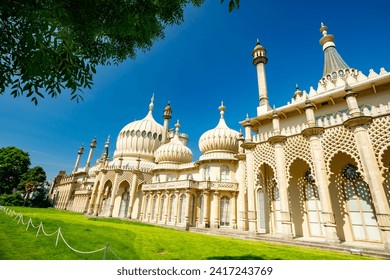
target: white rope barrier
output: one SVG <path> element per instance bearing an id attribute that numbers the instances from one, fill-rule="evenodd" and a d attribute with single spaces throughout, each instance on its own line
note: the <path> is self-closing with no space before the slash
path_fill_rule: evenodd
<path id="1" fill-rule="evenodd" d="M 26 224 L 23 219 L 23 215 L 19 213 L 18 215 L 14 210 L 12 210 L 0 205 L 0 210 L 4 210 L 5 214 L 12 217 L 12 216 L 16 215 L 14 219 L 13 220 L 19 219 L 18 220 L 17 224 L 21 223 L 23 225 L 27 225 L 26 227 L 26 231 L 28 230 L 30 226 L 37 229 L 36 238 L 37 238 L 40 231 L 46 236 L 48 237 L 57 234 L 55 247 L 56 246 L 57 248 L 60 236 L 62 240 L 68 248 L 77 253 L 84 254 L 91 254 L 103 251 L 104 249 L 104 259 L 106 259 L 106 255 L 109 248 L 110 251 L 117 259 L 122 259 L 108 246 L 108 242 L 105 247 L 93 251 L 89 251 L 87 252 L 78 250 L 69 245 L 69 243 L 67 242 L 62 234 L 60 226 L 55 232 L 54 232 L 50 234 L 46 233 L 42 222 L 38 226 L 34 226 L 33 222 L 31 217 Z"/>

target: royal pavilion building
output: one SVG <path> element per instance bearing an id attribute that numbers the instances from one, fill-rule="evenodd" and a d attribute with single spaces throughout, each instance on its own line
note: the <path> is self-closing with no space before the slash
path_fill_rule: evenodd
<path id="1" fill-rule="evenodd" d="M 257 71 L 259 103 L 257 109 L 257 116 L 247 118 L 240 122 L 243 128 L 244 134 L 229 128 L 224 117 L 226 108 L 223 103 L 218 108 L 208 130 L 199 139 L 200 158 L 193 160 L 193 153 L 187 146 L 189 136 L 181 132 L 179 121 L 173 126 L 170 122 L 172 110 L 169 104 L 164 108 L 162 124 L 153 117 L 154 96 L 144 118 L 127 124 L 119 133 L 114 148 L 110 147 L 110 138 L 106 141 L 103 151 L 97 162 L 92 164 L 91 159 L 97 145 L 96 138 L 91 142 L 85 166 L 79 167 L 84 148 L 79 149 L 74 170 L 68 174 L 62 170 L 56 178 L 50 192 L 57 208 L 104 217 L 116 217 L 169 226 L 227 231 L 254 236 L 264 235 L 283 240 L 299 239 L 333 245 L 342 244 L 372 248 L 379 248 L 390 251 L 390 74 L 383 67 L 378 71 L 371 70 L 365 74 L 347 64 L 337 51 L 333 35 L 327 33 L 327 26 L 322 24 L 320 41 L 324 54 L 324 71 L 316 87 L 311 87 L 308 93 L 297 88 L 288 104 L 278 108 L 271 108 L 268 99 L 265 65 L 267 64 L 266 50 L 258 41 L 252 52 L 253 63 Z M 109 149 L 115 149 L 111 159 Z"/>

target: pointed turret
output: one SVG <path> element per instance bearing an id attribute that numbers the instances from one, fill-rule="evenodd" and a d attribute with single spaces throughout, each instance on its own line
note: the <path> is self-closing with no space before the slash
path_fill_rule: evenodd
<path id="1" fill-rule="evenodd" d="M 355 68 L 350 68 L 340 55 L 338 52 L 334 43 L 334 36 L 327 33 L 328 27 L 321 23 L 320 31 L 323 35 L 319 42 L 323 46 L 324 56 L 324 65 L 323 76 L 320 81 L 324 86 L 329 82 L 335 83 L 338 78 L 345 79 L 349 76 L 355 76 L 359 73 Z"/>
<path id="2" fill-rule="evenodd" d="M 104 149 L 98 161 L 104 164 L 105 162 L 109 160 L 109 148 L 110 140 L 110 136 L 108 136 L 107 141 L 105 143 Z"/>

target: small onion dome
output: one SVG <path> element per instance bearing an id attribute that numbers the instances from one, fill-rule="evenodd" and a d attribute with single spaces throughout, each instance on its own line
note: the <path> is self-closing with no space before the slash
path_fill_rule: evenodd
<path id="1" fill-rule="evenodd" d="M 154 159 L 154 153 L 161 144 L 164 129 L 163 126 L 156 122 L 153 117 L 152 112 L 154 107 L 153 103 L 154 97 L 152 97 L 149 107 L 149 112 L 145 118 L 127 124 L 120 132 L 117 138 L 115 154 L 113 159 L 122 157 L 126 159 L 130 158 L 135 159 L 139 157 L 144 160 L 153 161 Z"/>
<path id="2" fill-rule="evenodd" d="M 183 143 L 179 138 L 179 129 L 180 125 L 178 120 L 176 126 L 175 124 L 176 130 L 174 137 L 170 141 L 170 142 L 163 145 L 158 148 L 155 153 L 155 161 L 158 163 L 164 163 L 168 162 L 173 163 L 190 163 L 192 160 L 192 153 L 190 149 L 186 146 Z"/>
<path id="3" fill-rule="evenodd" d="M 218 125 L 213 129 L 209 130 L 202 134 L 199 140 L 199 148 L 203 154 L 211 152 L 238 152 L 238 143 L 239 133 L 236 131 L 229 128 L 226 123 L 224 119 L 224 112 L 226 109 L 222 102 L 218 109 L 220 110 L 220 114 L 221 116 Z"/>

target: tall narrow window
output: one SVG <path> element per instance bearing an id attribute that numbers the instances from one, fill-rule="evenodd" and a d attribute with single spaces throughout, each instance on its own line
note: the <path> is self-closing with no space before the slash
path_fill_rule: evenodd
<path id="1" fill-rule="evenodd" d="M 266 232 L 266 200 L 264 191 L 261 187 L 257 192 L 258 207 L 258 224 L 259 232 L 264 233 Z"/>
<path id="2" fill-rule="evenodd" d="M 228 166 L 225 165 L 221 167 L 220 177 L 221 181 L 225 182 L 230 180 L 229 176 L 230 178 L 230 171 Z"/>
<path id="3" fill-rule="evenodd" d="M 203 224 L 204 216 L 204 195 L 201 195 L 200 198 L 200 210 L 199 208 L 200 212 L 199 219 L 199 224 Z"/>
<path id="4" fill-rule="evenodd" d="M 161 199 L 161 203 L 159 215 L 160 219 L 161 222 L 165 220 L 164 219 L 166 214 L 166 195 L 163 195 Z"/>
<path id="5" fill-rule="evenodd" d="M 227 197 L 222 197 L 220 203 L 220 226 L 223 227 L 228 227 L 230 224 L 230 199 Z"/>
<path id="6" fill-rule="evenodd" d="M 157 203 L 157 196 L 154 196 L 153 199 L 152 204 L 151 215 L 151 219 L 154 220 L 155 218 Z"/>
<path id="7" fill-rule="evenodd" d="M 206 180 L 210 180 L 210 166 L 206 166 L 203 171 L 203 179 Z"/>
<path id="8" fill-rule="evenodd" d="M 147 218 L 147 215 L 149 211 L 149 207 L 150 197 L 149 194 L 146 198 L 144 212 L 145 210 L 144 215 L 144 219 Z"/>
<path id="9" fill-rule="evenodd" d="M 282 231 L 282 225 L 281 208 L 281 204 L 279 192 L 279 188 L 276 186 L 274 186 L 273 189 L 273 201 L 274 215 L 274 219 L 275 233 L 281 233 Z"/>
<path id="10" fill-rule="evenodd" d="M 304 178 L 305 182 L 304 188 L 307 213 L 310 233 L 311 236 L 323 236 L 324 230 L 322 223 L 321 209 L 321 205 L 318 191 L 318 187 L 315 184 L 315 180 L 311 173 L 311 169 L 309 169 L 305 174 Z"/>

